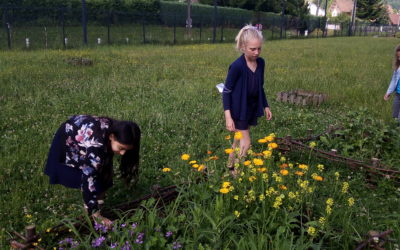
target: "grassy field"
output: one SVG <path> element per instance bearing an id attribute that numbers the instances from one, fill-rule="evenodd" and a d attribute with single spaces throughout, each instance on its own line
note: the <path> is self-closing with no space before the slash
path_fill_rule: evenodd
<path id="1" fill-rule="evenodd" d="M 149 192 L 149 186 L 156 184 L 164 185 L 177 181 L 176 177 L 165 175 L 160 170 L 165 167 L 176 168 L 182 164 L 180 154 L 189 153 L 193 159 L 206 159 L 208 149 L 218 154 L 220 160 L 215 163 L 215 172 L 223 174 L 226 157 L 222 150 L 230 145 L 223 139 L 229 133 L 225 131 L 220 93 L 215 90 L 215 84 L 224 81 L 228 66 L 238 55 L 233 48 L 233 44 L 165 46 L 148 45 L 109 47 L 73 50 L 0 51 L 0 129 L 1 133 L 0 156 L 0 203 L 1 249 L 5 247 L 10 236 L 8 232 L 14 230 L 21 231 L 27 223 L 36 223 L 41 231 L 65 218 L 72 218 L 80 214 L 81 200 L 80 192 L 49 185 L 47 179 L 43 174 L 43 167 L 52 137 L 58 126 L 72 114 L 99 114 L 121 119 L 134 120 L 140 124 L 143 134 L 141 157 L 141 180 L 134 191 L 124 189 L 118 180 L 110 192 L 109 202 L 121 202 L 131 200 Z M 278 136 L 290 134 L 296 137 L 305 135 L 307 129 L 313 129 L 315 133 L 321 132 L 330 124 L 336 124 L 350 111 L 365 107 L 369 116 L 390 123 L 391 118 L 391 102 L 384 102 L 383 98 L 391 76 L 391 61 L 394 47 L 399 41 L 395 39 L 362 37 L 274 41 L 264 43 L 263 56 L 266 60 L 265 89 L 274 117 L 270 123 L 260 119 L 252 135 L 254 141 L 273 132 Z M 383 231 L 389 228 L 395 230 L 392 239 L 400 238 L 399 215 L 397 209 L 399 205 L 399 190 L 389 183 L 384 183 L 374 190 L 367 190 L 363 184 L 364 180 L 358 173 L 342 170 L 354 187 L 353 195 L 357 198 L 357 217 L 349 216 L 343 231 L 338 229 L 341 222 L 339 214 L 331 229 L 321 230 L 320 235 L 326 235 L 312 239 L 294 236 L 288 228 L 283 231 L 288 234 L 280 234 L 278 229 L 260 232 L 240 230 L 240 226 L 249 227 L 245 222 L 245 212 L 236 226 L 229 224 L 222 230 L 219 226 L 204 225 L 205 215 L 200 216 L 203 236 L 197 234 L 194 220 L 179 231 L 178 226 L 186 225 L 181 221 L 172 222 L 167 217 L 162 221 L 174 224 L 171 228 L 164 225 L 167 230 L 175 230 L 188 247 L 221 248 L 225 247 L 247 249 L 265 247 L 278 249 L 318 247 L 336 249 L 354 248 L 369 230 Z M 276 92 L 292 89 L 303 89 L 327 93 L 330 99 L 321 108 L 308 108 L 287 105 L 275 102 Z M 206 193 L 208 182 L 200 187 L 192 184 L 193 191 L 181 196 L 178 203 L 184 207 L 189 207 L 184 198 L 191 199 L 198 208 L 209 209 L 215 208 L 201 200 L 218 203 L 212 192 Z M 71 57 L 84 57 L 93 60 L 93 66 L 77 66 L 66 63 Z M 314 202 L 329 193 L 328 189 L 321 187 L 321 191 L 308 202 Z M 331 173 L 345 167 L 325 163 Z M 291 237 L 291 245 L 278 245 Z M 258 240 L 260 245 L 247 245 L 244 243 Z M 275 238 L 263 238 L 267 232 Z M 317 164 L 316 160 L 307 159 L 312 164 Z M 394 249 L 397 242 L 391 243 L 390 248 Z M 196 210 L 187 210 L 191 213 L 200 212 Z"/>

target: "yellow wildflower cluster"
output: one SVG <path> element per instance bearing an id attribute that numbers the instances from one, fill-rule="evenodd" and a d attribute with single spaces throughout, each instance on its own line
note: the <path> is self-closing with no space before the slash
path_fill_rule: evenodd
<path id="1" fill-rule="evenodd" d="M 219 189 L 220 193 L 225 194 L 226 194 L 234 190 L 234 188 L 232 184 L 230 183 L 232 182 L 224 182 L 223 181 L 222 186 L 220 190 Z"/>
<path id="2" fill-rule="evenodd" d="M 256 158 L 254 160 L 253 158 L 253 163 L 257 166 L 262 166 L 264 164 L 262 159 Z"/>
<path id="3" fill-rule="evenodd" d="M 170 168 L 166 167 L 162 169 L 162 172 L 169 172 L 172 170 Z"/>
<path id="4" fill-rule="evenodd" d="M 348 204 L 350 208 L 351 207 L 354 205 L 355 201 L 356 200 L 352 197 L 351 196 L 348 200 Z"/>
<path id="5" fill-rule="evenodd" d="M 282 202 L 285 196 L 282 194 L 280 195 L 275 198 L 275 203 L 274 201 L 273 208 L 274 208 L 278 209 L 282 204 Z"/>
<path id="6" fill-rule="evenodd" d="M 243 136 L 241 132 L 240 131 L 236 131 L 238 132 L 235 132 L 234 137 L 235 140 L 240 140 Z"/>
<path id="7" fill-rule="evenodd" d="M 311 226 L 307 229 L 307 233 L 311 236 L 314 237 L 315 236 L 317 232 L 315 228 Z"/>
<path id="8" fill-rule="evenodd" d="M 341 192 L 342 190 L 342 193 L 347 193 L 348 192 L 349 184 L 348 182 L 343 182 L 342 188 Z"/>
<path id="9" fill-rule="evenodd" d="M 181 157 L 182 160 L 186 160 L 185 161 L 190 159 L 190 155 L 188 154 L 183 154 Z"/>
<path id="10" fill-rule="evenodd" d="M 317 144 L 317 143 L 313 141 L 309 143 L 309 147 L 311 148 L 315 148 Z"/>

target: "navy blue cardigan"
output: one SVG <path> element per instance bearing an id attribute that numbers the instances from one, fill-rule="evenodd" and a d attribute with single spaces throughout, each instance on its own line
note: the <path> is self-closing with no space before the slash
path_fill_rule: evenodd
<path id="1" fill-rule="evenodd" d="M 248 80 L 247 73 L 247 64 L 244 55 L 242 55 L 230 65 L 227 77 L 225 82 L 225 86 L 222 94 L 223 104 L 224 110 L 230 110 L 232 118 L 236 120 L 247 120 L 247 85 L 248 87 L 247 78 Z M 269 107 L 263 87 L 264 83 L 264 73 L 265 63 L 262 58 L 257 58 L 257 67 L 261 67 L 259 71 L 261 82 L 259 86 L 258 103 L 256 114 L 257 117 L 260 117 L 264 115 L 264 108 Z"/>

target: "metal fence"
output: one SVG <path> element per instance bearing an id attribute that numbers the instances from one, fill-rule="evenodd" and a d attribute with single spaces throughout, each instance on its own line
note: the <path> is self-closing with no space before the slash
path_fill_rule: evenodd
<path id="1" fill-rule="evenodd" d="M 250 23 L 257 24 L 262 30 L 266 40 L 279 39 L 319 37 L 344 36 L 352 35 L 359 36 L 395 36 L 398 31 L 398 26 L 380 26 L 355 23 L 350 33 L 349 23 L 337 23 L 325 22 L 325 18 L 315 19 L 303 19 L 287 16 L 270 16 L 253 18 L 235 17 L 226 17 L 222 15 L 209 16 L 193 13 L 191 27 L 187 26 L 185 12 L 181 15 L 164 13 L 124 12 L 108 10 L 98 11 L 84 15 L 82 9 L 54 8 L 37 8 L 3 7 L 0 10 L 2 15 L 1 22 L 3 29 L 0 33 L 0 49 L 40 49 L 47 48 L 60 49 L 75 48 L 85 46 L 122 45 L 150 43 L 168 44 L 227 42 L 233 42 L 239 28 L 245 24 Z"/>

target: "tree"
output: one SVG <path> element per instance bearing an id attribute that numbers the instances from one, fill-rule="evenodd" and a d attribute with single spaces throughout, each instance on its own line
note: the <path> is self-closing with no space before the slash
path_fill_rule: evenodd
<path id="1" fill-rule="evenodd" d="M 374 23 L 383 24 L 387 23 L 388 19 L 387 11 L 383 0 L 357 0 L 357 9 L 356 14 L 358 18 L 365 20 L 367 20 Z"/>

